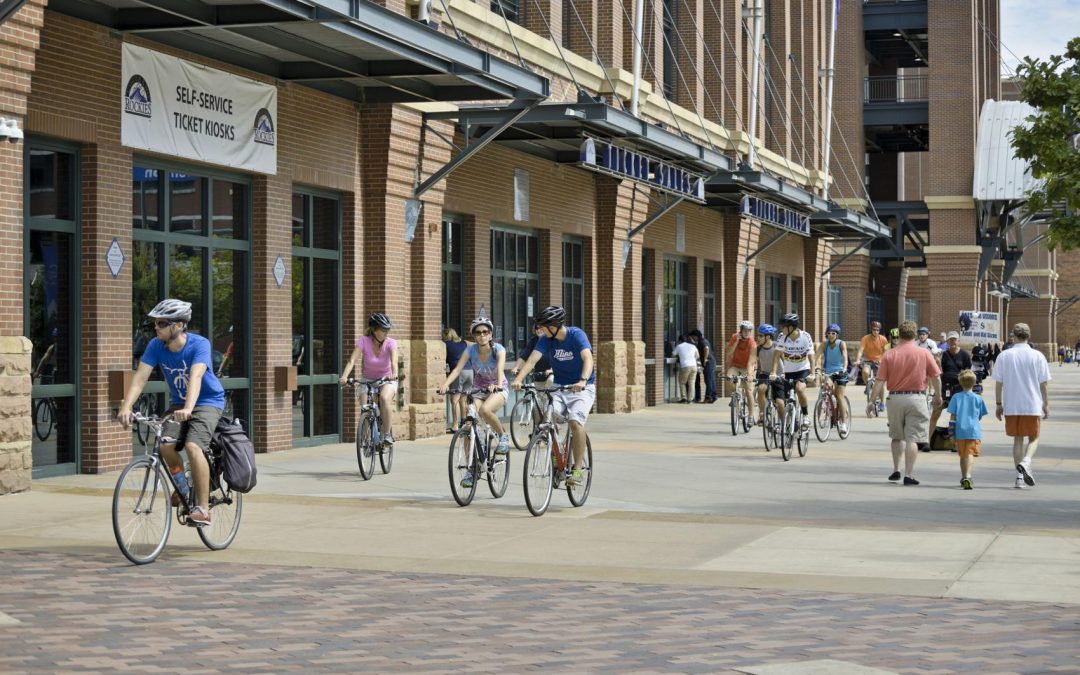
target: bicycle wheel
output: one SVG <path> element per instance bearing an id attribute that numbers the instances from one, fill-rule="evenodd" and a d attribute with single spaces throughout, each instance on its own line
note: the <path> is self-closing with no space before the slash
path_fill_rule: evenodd
<path id="1" fill-rule="evenodd" d="M 510 454 L 497 455 L 493 453 L 488 460 L 487 475 L 487 480 L 491 494 L 495 498 L 501 498 L 505 493 L 509 482 L 510 460 Z"/>
<path id="2" fill-rule="evenodd" d="M 377 449 L 381 471 L 384 475 L 390 473 L 393 461 L 394 444 L 390 444 L 380 443 Z"/>
<path id="3" fill-rule="evenodd" d="M 729 403 L 731 431 L 733 436 L 737 435 L 739 423 L 739 407 L 738 400 L 741 395 L 737 392 L 733 392 Z"/>
<path id="4" fill-rule="evenodd" d="M 211 525 L 197 528 L 198 535 L 204 544 L 211 550 L 222 550 L 228 547 L 234 540 L 238 532 L 242 510 L 242 494 L 238 492 L 228 489 L 226 485 L 222 485 L 219 478 L 217 486 L 213 486 L 210 494 L 209 503 L 211 518 Z"/>
<path id="5" fill-rule="evenodd" d="M 799 418 L 796 422 L 796 430 L 795 428 L 797 450 L 800 457 L 805 457 L 808 450 L 810 436 L 810 432 L 808 428 L 804 430 L 802 428 L 802 414 L 799 410 Z"/>
<path id="6" fill-rule="evenodd" d="M 793 447 L 795 430 L 794 426 L 795 416 L 791 401 L 787 401 L 781 430 L 780 447 L 782 457 L 784 461 L 789 461 L 791 457 L 791 451 Z"/>
<path id="7" fill-rule="evenodd" d="M 516 402 L 512 410 L 510 424 L 511 437 L 515 446 L 518 450 L 523 450 L 527 447 L 534 425 L 533 415 L 534 401 L 531 395 L 527 394 Z"/>
<path id="8" fill-rule="evenodd" d="M 368 480 L 372 477 L 374 469 L 374 456 L 376 451 L 374 447 L 373 430 L 374 421 L 372 416 L 368 413 L 363 413 L 358 423 L 356 439 L 356 448 L 359 471 L 363 480 Z"/>
<path id="9" fill-rule="evenodd" d="M 743 432 L 749 433 L 753 421 L 750 415 L 747 397 L 741 397 L 740 414 Z"/>
<path id="10" fill-rule="evenodd" d="M 827 441 L 831 433 L 833 412 L 831 402 L 828 396 L 819 396 L 814 408 L 813 424 L 816 436 L 819 441 L 823 443 Z"/>
<path id="11" fill-rule="evenodd" d="M 449 450 L 448 469 L 451 491 L 456 502 L 461 506 L 466 506 L 471 503 L 476 491 L 476 481 L 474 453 L 471 447 L 473 443 L 472 424 L 467 422 L 452 437 Z M 462 483 L 470 474 L 473 479 L 467 488 Z"/>
<path id="12" fill-rule="evenodd" d="M 575 507 L 579 507 L 583 505 L 587 499 L 590 493 L 593 476 L 592 472 L 593 466 L 593 457 L 591 440 L 586 432 L 586 449 L 583 466 L 581 468 L 584 484 L 572 485 L 567 484 L 567 491 L 570 502 Z"/>
<path id="13" fill-rule="evenodd" d="M 112 506 L 112 521 L 114 534 L 120 550 L 127 559 L 136 564 L 146 564 L 154 561 L 163 550 L 169 536 L 172 520 L 170 493 L 171 484 L 160 466 L 155 466 L 151 460 L 144 457 L 131 462 L 122 472 L 115 487 Z"/>
<path id="14" fill-rule="evenodd" d="M 526 449 L 523 471 L 523 482 L 524 494 L 527 507 L 534 516 L 540 516 L 544 514 L 550 504 L 553 488 L 553 472 L 552 451 L 550 443 L 550 432 L 545 430 L 533 435 Z"/>
<path id="15" fill-rule="evenodd" d="M 776 444 L 775 430 L 776 418 L 776 412 L 775 407 L 770 403 L 772 402 L 767 400 L 763 414 L 763 422 L 762 429 L 765 448 L 768 453 Z"/>
<path id="16" fill-rule="evenodd" d="M 847 421 L 839 419 L 839 413 L 837 413 L 838 418 L 838 422 L 843 422 L 843 424 L 837 423 L 837 432 L 840 439 L 846 439 L 850 435 L 851 425 L 853 417 L 851 413 L 852 410 L 850 400 L 846 395 L 845 398 L 845 408 L 847 412 Z"/>
<path id="17" fill-rule="evenodd" d="M 53 423 L 52 407 L 49 404 L 49 399 L 45 398 L 37 401 L 34 406 L 34 431 L 39 440 L 46 441 L 51 434 Z"/>

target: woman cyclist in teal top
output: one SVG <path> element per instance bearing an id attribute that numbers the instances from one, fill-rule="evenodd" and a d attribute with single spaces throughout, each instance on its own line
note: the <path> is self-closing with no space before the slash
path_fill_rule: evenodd
<path id="1" fill-rule="evenodd" d="M 846 408 L 845 389 L 849 381 L 848 374 L 849 360 L 846 343 L 839 338 L 841 327 L 834 323 L 828 325 L 826 331 L 826 340 L 818 357 L 817 367 L 833 380 L 835 393 L 840 420 L 841 429 L 846 430 L 848 415 Z"/>

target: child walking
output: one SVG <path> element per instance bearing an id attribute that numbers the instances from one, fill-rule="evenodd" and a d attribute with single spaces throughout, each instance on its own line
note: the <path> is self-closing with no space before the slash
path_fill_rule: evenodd
<path id="1" fill-rule="evenodd" d="M 972 475 L 973 458 L 980 456 L 981 431 L 980 419 L 989 413 L 982 398 L 971 391 L 978 380 L 973 370 L 968 369 L 961 372 L 958 377 L 959 383 L 963 390 L 953 395 L 947 408 L 955 425 L 953 436 L 955 448 L 959 455 L 962 478 L 960 485 L 965 490 L 973 490 Z"/>

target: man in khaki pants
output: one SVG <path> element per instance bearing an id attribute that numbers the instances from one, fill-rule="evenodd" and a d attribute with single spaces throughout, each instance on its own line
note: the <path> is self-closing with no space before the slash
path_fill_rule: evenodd
<path id="1" fill-rule="evenodd" d="M 673 355 L 678 359 L 679 365 L 678 379 L 680 403 L 690 403 L 695 398 L 695 388 L 700 358 L 697 347 L 684 336 L 680 336 L 680 341 L 673 351 Z"/>
<path id="2" fill-rule="evenodd" d="M 867 410 L 868 417 L 872 407 L 887 383 L 889 391 L 887 406 L 894 470 L 889 477 L 890 481 L 900 481 L 900 458 L 905 458 L 904 485 L 918 485 L 912 474 L 915 461 L 918 454 L 918 443 L 928 443 L 930 413 L 926 400 L 927 385 L 933 386 L 934 394 L 934 408 L 941 406 L 941 371 L 936 360 L 929 350 L 917 347 L 914 343 L 917 327 L 913 321 L 903 321 L 899 328 L 900 344 L 884 353 Z"/>

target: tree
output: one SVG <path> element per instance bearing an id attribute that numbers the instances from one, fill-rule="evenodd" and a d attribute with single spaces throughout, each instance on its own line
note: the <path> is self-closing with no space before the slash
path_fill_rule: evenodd
<path id="1" fill-rule="evenodd" d="M 1018 157 L 1030 162 L 1034 177 L 1043 181 L 1042 186 L 1030 192 L 1027 208 L 1030 213 L 1047 213 L 1049 246 L 1069 250 L 1080 247 L 1080 37 L 1071 39 L 1064 55 L 1054 55 L 1044 61 L 1027 58 L 1018 66 L 1017 72 L 1021 86 L 1021 99 L 1037 109 L 1038 113 L 1029 118 L 1027 127 L 1018 127 L 1013 131 L 1012 143 Z"/>

